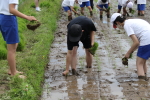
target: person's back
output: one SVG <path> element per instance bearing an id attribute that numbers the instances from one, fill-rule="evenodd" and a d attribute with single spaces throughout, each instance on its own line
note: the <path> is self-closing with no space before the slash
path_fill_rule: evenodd
<path id="1" fill-rule="evenodd" d="M 77 24 L 81 25 L 82 29 L 83 30 L 84 30 L 82 37 L 88 37 L 86 36 L 90 35 L 90 31 L 93 30 L 95 30 L 95 27 L 93 27 L 94 25 L 92 21 L 88 18 L 84 16 L 81 16 L 77 17 L 75 19 L 71 20 L 69 24 L 67 26 L 68 30 L 73 24 Z"/>
<path id="2" fill-rule="evenodd" d="M 125 24 L 124 27 L 129 37 L 131 34 L 135 34 L 139 40 L 140 42 L 140 46 L 150 44 L 150 24 L 146 21 L 142 19 L 127 19 L 129 20 L 125 20 Z"/>

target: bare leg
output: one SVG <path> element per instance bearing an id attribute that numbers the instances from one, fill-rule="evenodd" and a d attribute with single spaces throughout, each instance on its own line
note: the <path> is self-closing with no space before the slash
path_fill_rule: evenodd
<path id="1" fill-rule="evenodd" d="M 72 57 L 71 68 L 74 69 L 76 69 L 77 61 L 77 51 L 78 47 L 76 45 L 74 48 L 73 46 Z"/>
<path id="2" fill-rule="evenodd" d="M 138 76 L 145 76 L 145 71 L 147 71 L 146 66 L 146 60 L 142 58 L 138 57 L 137 56 L 136 63 Z"/>
<path id="3" fill-rule="evenodd" d="M 15 60 L 16 56 L 16 49 L 18 45 L 18 43 L 14 44 L 7 44 L 7 51 L 8 49 L 7 55 L 7 59 L 9 67 L 10 73 L 13 77 L 17 72 L 16 67 L 16 58 Z"/>
<path id="4" fill-rule="evenodd" d="M 71 21 L 72 19 L 72 12 L 69 10 L 67 11 L 68 15 L 68 21 Z"/>
<path id="5" fill-rule="evenodd" d="M 84 7 L 81 7 L 81 14 L 84 15 L 84 11 L 83 13 L 84 10 Z"/>
<path id="6" fill-rule="evenodd" d="M 143 67 L 144 71 L 145 75 L 147 73 L 147 69 L 146 60 Z"/>
<path id="7" fill-rule="evenodd" d="M 39 7 L 39 0 L 35 0 L 35 3 L 36 7 Z"/>
<path id="8" fill-rule="evenodd" d="M 118 9 L 117 13 L 120 13 L 121 11 L 121 9 Z"/>
<path id="9" fill-rule="evenodd" d="M 89 51 L 87 50 L 89 49 L 85 49 L 86 55 L 86 59 L 87 67 L 92 67 L 93 55 L 91 55 Z"/>
<path id="10" fill-rule="evenodd" d="M 100 18 L 103 18 L 103 11 L 100 11 Z"/>
<path id="11" fill-rule="evenodd" d="M 66 75 L 68 74 L 70 65 L 71 65 L 72 68 L 76 68 L 76 64 L 77 60 L 76 58 L 77 46 L 73 47 L 73 50 L 68 50 L 66 58 L 66 70 L 61 74 Z M 73 54 L 74 53 L 76 54 Z"/>

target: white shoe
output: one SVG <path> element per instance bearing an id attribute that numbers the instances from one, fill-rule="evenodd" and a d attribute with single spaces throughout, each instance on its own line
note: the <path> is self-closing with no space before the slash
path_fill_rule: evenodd
<path id="1" fill-rule="evenodd" d="M 40 7 L 36 7 L 36 11 L 41 11 Z"/>

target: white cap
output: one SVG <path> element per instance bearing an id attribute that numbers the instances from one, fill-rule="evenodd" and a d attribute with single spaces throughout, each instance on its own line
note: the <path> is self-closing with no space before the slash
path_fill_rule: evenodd
<path id="1" fill-rule="evenodd" d="M 112 23 L 115 21 L 118 16 L 122 16 L 121 15 L 120 13 L 115 13 L 111 16 L 110 21 Z"/>
<path id="2" fill-rule="evenodd" d="M 130 1 L 127 5 L 128 8 L 132 8 L 133 7 L 133 3 Z"/>

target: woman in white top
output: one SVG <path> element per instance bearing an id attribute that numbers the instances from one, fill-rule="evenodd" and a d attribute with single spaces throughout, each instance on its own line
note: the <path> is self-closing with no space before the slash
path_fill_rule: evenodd
<path id="1" fill-rule="evenodd" d="M 125 29 L 125 30 L 127 34 L 132 40 L 133 42 L 130 48 L 125 55 L 125 58 L 129 58 L 130 54 L 131 54 L 138 48 L 137 56 L 136 61 L 136 65 L 138 77 L 140 79 L 147 79 L 146 75 L 147 71 L 147 67 L 146 62 L 150 56 L 150 24 L 146 21 L 142 19 L 127 19 L 126 21 L 126 19 L 122 17 L 120 13 L 114 13 L 111 17 L 110 21 L 115 25 L 112 26 L 117 26 L 119 28 Z"/>
<path id="2" fill-rule="evenodd" d="M 71 21 L 72 19 L 72 12 L 71 12 L 72 10 L 75 14 L 79 15 L 79 14 L 76 10 L 75 12 L 74 5 L 75 0 L 65 0 L 62 2 L 62 6 L 64 10 L 64 11 L 68 13 L 68 21 Z"/>
<path id="3" fill-rule="evenodd" d="M 32 16 L 28 16 L 22 13 L 17 10 L 19 2 L 18 0 L 0 0 L 0 30 L 4 39 L 5 42 L 6 40 L 7 46 L 7 59 L 9 67 L 9 69 L 8 74 L 12 76 L 17 75 L 15 74 L 19 73 L 21 74 L 22 72 L 17 71 L 16 66 L 16 62 L 15 58 L 16 54 L 16 50 L 19 42 L 18 25 L 16 16 L 29 20 L 29 21 L 36 20 L 36 18 Z M 19 77 L 24 78 L 24 76 L 19 75 Z"/>

